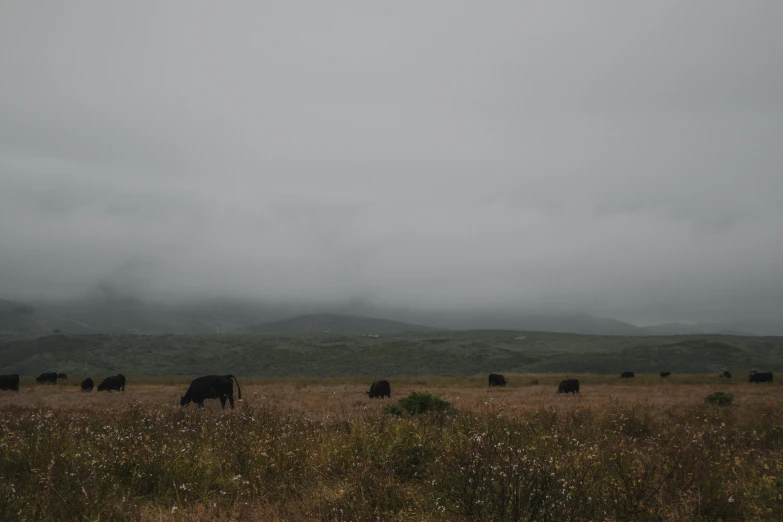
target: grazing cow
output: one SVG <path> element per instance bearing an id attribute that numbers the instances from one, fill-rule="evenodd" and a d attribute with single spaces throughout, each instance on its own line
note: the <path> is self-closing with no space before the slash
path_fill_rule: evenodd
<path id="1" fill-rule="evenodd" d="M 13 374 L 11 375 L 0 375 L 0 390 L 19 391 L 19 383 L 20 379 L 18 374 Z"/>
<path id="2" fill-rule="evenodd" d="M 723 378 L 730 379 L 732 378 L 732 376 L 731 372 L 727 371 L 725 371 L 721 374 L 719 374 L 719 378 Z"/>
<path id="3" fill-rule="evenodd" d="M 579 393 L 579 379 L 565 379 L 560 382 L 559 387 L 557 393 Z"/>
<path id="4" fill-rule="evenodd" d="M 671 372 L 660 372 L 660 377 L 663 378 L 669 377 L 671 374 Z"/>
<path id="5" fill-rule="evenodd" d="M 58 379 L 62 379 L 67 380 L 68 378 L 66 374 L 64 373 L 58 373 L 57 376 Z"/>
<path id="6" fill-rule="evenodd" d="M 752 383 L 773 382 L 773 372 L 752 372 L 749 376 L 749 382 Z"/>
<path id="7" fill-rule="evenodd" d="M 180 398 L 180 406 L 186 406 L 191 402 L 198 404 L 200 408 L 204 408 L 204 399 L 220 399 L 223 410 L 225 407 L 227 398 L 232 409 L 234 408 L 233 387 L 233 383 L 236 382 L 238 391 L 238 399 L 242 402 L 241 391 L 238 381 L 233 375 L 209 375 L 195 378 L 191 383 L 185 395 Z"/>
<path id="8" fill-rule="evenodd" d="M 43 384 L 47 383 L 56 384 L 57 378 L 57 372 L 46 372 L 39 375 L 36 380 L 39 384 Z"/>
<path id="9" fill-rule="evenodd" d="M 90 392 L 93 390 L 94 386 L 94 381 L 90 378 L 86 378 L 88 379 L 83 380 L 81 384 L 81 388 L 82 392 Z"/>
<path id="10" fill-rule="evenodd" d="M 630 371 L 625 371 L 621 373 L 621 378 L 634 378 L 635 376 L 634 372 Z"/>
<path id="11" fill-rule="evenodd" d="M 491 373 L 488 377 L 488 384 L 490 387 L 497 386 L 506 386 L 507 382 L 503 375 Z"/>
<path id="12" fill-rule="evenodd" d="M 371 384 L 370 389 L 367 393 L 370 398 L 381 398 L 386 397 L 390 398 L 391 394 L 391 390 L 389 382 L 386 380 L 379 380 L 381 381 L 376 381 Z"/>
<path id="13" fill-rule="evenodd" d="M 125 388 L 126 380 L 122 374 L 118 374 L 115 376 L 106 377 L 97 388 L 98 392 L 106 390 L 107 391 L 116 390 L 125 392 Z"/>

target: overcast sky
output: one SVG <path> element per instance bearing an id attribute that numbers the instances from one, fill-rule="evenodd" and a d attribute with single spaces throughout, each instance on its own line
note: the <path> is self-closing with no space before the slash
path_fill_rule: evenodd
<path id="1" fill-rule="evenodd" d="M 206 296 L 327 301 L 363 298 L 386 304 L 431 308 L 503 306 L 571 309 L 640 322 L 782 316 L 783 305 L 783 1 L 770 0 L 508 2 L 442 1 L 414 2 L 155 2 L 0 2 L 0 295 L 22 300 L 83 295 L 102 282 L 111 282 L 144 296 L 176 299 Z"/>

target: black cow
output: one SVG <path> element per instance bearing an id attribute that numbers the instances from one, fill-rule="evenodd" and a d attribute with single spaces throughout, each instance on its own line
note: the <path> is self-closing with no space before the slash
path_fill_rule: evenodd
<path id="1" fill-rule="evenodd" d="M 227 398 L 232 409 L 234 408 L 233 387 L 233 383 L 236 382 L 238 393 L 238 399 L 242 401 L 240 385 L 233 375 L 209 375 L 195 378 L 191 383 L 186 393 L 180 400 L 180 405 L 184 407 L 191 402 L 198 404 L 200 408 L 204 408 L 204 399 L 220 399 L 223 408 L 225 408 Z"/>
<path id="2" fill-rule="evenodd" d="M 503 375 L 491 373 L 488 377 L 488 386 L 492 387 L 495 386 L 506 386 L 507 382 Z"/>
<path id="3" fill-rule="evenodd" d="M 126 379 L 122 374 L 118 374 L 114 376 L 107 377 L 98 385 L 97 390 L 99 392 L 104 390 L 109 391 L 116 390 L 125 392 Z"/>
<path id="4" fill-rule="evenodd" d="M 46 372 L 39 375 L 36 380 L 39 384 L 43 384 L 47 383 L 56 384 L 57 378 L 57 372 Z"/>
<path id="5" fill-rule="evenodd" d="M 669 377 L 671 374 L 671 372 L 660 372 L 660 377 L 663 378 Z"/>
<path id="6" fill-rule="evenodd" d="M 630 371 L 623 371 L 620 377 L 623 378 L 633 378 L 635 377 L 634 372 Z"/>
<path id="7" fill-rule="evenodd" d="M 579 393 L 579 379 L 565 379 L 560 382 L 559 387 L 557 393 Z"/>
<path id="8" fill-rule="evenodd" d="M 727 371 L 725 371 L 721 374 L 719 374 L 719 378 L 723 378 L 730 379 L 732 378 L 732 376 L 731 372 Z"/>
<path id="9" fill-rule="evenodd" d="M 20 379 L 18 374 L 13 374 L 9 375 L 0 375 L 0 390 L 7 390 L 14 391 L 18 392 Z"/>
<path id="10" fill-rule="evenodd" d="M 370 389 L 367 393 L 370 398 L 378 398 L 389 397 L 390 399 L 391 393 L 390 383 L 386 380 L 379 380 L 381 381 L 376 381 L 371 384 Z"/>
<path id="11" fill-rule="evenodd" d="M 90 392 L 93 390 L 94 386 L 94 381 L 90 378 L 86 378 L 88 379 L 83 380 L 81 384 L 81 390 L 84 392 Z"/>
<path id="12" fill-rule="evenodd" d="M 749 376 L 749 382 L 752 383 L 773 382 L 773 372 L 752 372 Z"/>
<path id="13" fill-rule="evenodd" d="M 67 380 L 68 378 L 66 374 L 64 373 L 58 373 L 57 376 L 58 379 L 62 379 Z"/>

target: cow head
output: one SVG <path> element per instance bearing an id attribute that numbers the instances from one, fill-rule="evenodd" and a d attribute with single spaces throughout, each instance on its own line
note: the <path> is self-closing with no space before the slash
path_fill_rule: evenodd
<path id="1" fill-rule="evenodd" d="M 185 396 L 182 396 L 180 400 L 180 406 L 184 407 L 185 406 L 190 403 L 190 399 Z"/>

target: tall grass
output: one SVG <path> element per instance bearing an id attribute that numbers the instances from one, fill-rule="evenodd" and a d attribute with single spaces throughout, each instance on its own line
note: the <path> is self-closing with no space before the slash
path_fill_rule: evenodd
<path id="1" fill-rule="evenodd" d="M 574 401 L 548 404 L 513 417 L 499 407 L 480 412 L 454 410 L 413 417 L 396 417 L 373 410 L 360 415 L 322 418 L 246 405 L 233 411 L 185 409 L 175 406 L 133 402 L 121 409 L 96 412 L 8 405 L 0 410 L 0 520 L 136 520 L 141 519 L 302 520 L 783 520 L 783 411 L 776 403 L 756 403 L 729 409 L 711 405 L 608 404 L 600 411 L 582 409 Z"/>
<path id="2" fill-rule="evenodd" d="M 633 379 L 623 379 L 616 374 L 575 373 L 571 374 L 555 373 L 505 373 L 508 388 L 539 386 L 552 386 L 556 387 L 563 378 L 578 378 L 583 385 L 664 386 L 705 384 L 726 386 L 748 383 L 748 376 L 736 374 L 732 380 L 720 379 L 717 374 L 676 374 L 664 379 L 657 374 L 637 374 Z M 364 385 L 368 387 L 374 378 L 360 377 L 245 377 L 239 376 L 240 384 L 303 388 L 321 386 L 354 385 Z M 484 388 L 488 387 L 487 374 L 464 377 L 432 376 L 399 376 L 391 378 L 392 385 L 419 386 L 430 388 Z M 152 385 L 167 386 L 186 386 L 197 376 L 187 377 L 176 376 L 142 377 L 127 375 L 128 385 L 148 386 Z M 78 387 L 85 376 L 72 375 L 66 380 L 58 380 L 57 386 L 69 386 Z M 20 386 L 37 388 L 48 385 L 37 384 L 34 377 L 21 376 Z M 92 377 L 96 384 L 109 374 L 94 375 Z M 764 386 L 783 386 L 783 381 L 778 380 L 773 383 L 763 383 Z M 389 378 L 385 374 L 376 378 Z"/>

